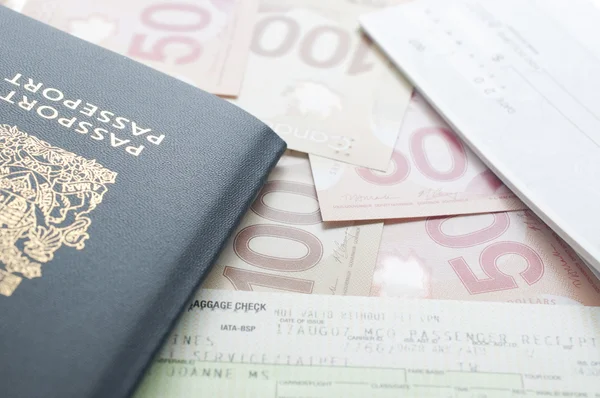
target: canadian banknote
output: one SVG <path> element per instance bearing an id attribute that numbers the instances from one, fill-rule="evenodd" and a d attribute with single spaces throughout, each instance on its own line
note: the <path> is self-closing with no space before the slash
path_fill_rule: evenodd
<path id="1" fill-rule="evenodd" d="M 412 89 L 388 61 L 359 30 L 358 16 L 382 6 L 400 3 L 402 0 L 326 0 L 262 0 L 250 47 L 250 57 L 240 96 L 233 102 L 270 125 L 287 143 L 289 148 L 380 170 L 386 170 L 390 161 L 394 145 Z"/>
<path id="2" fill-rule="evenodd" d="M 383 223 L 365 223 L 355 222 L 332 225 L 327 225 L 322 222 L 316 194 L 306 154 L 287 152 L 281 159 L 238 228 L 233 234 L 204 284 L 204 288 L 221 289 L 282 291 L 311 294 L 356 295 L 368 295 L 378 251 Z"/>
<path id="3" fill-rule="evenodd" d="M 391 164 L 386 172 L 380 172 L 365 168 L 356 167 L 342 162 L 311 155 L 310 159 L 323 218 L 329 221 L 404 218 L 489 212 L 524 209 L 524 205 L 457 137 L 451 129 L 420 95 L 414 94 L 405 116 L 404 122 L 395 146 Z"/>
<path id="4" fill-rule="evenodd" d="M 393 296 L 409 298 L 491 301 L 555 305 L 560 304 L 581 304 L 593 306 L 600 306 L 600 282 L 567 244 L 529 210 L 465 216 L 437 217 L 408 222 L 390 221 L 385 223 L 382 240 L 371 292 L 372 296 Z"/>
<path id="5" fill-rule="evenodd" d="M 28 0 L 22 12 L 27 15 L 88 41 L 127 56 L 193 85 L 216 94 L 232 96 L 238 95 L 244 73 L 251 39 L 251 35 L 258 7 L 258 0 L 180 0 L 175 2 L 166 0 L 112 0 L 92 1 L 70 0 Z"/>

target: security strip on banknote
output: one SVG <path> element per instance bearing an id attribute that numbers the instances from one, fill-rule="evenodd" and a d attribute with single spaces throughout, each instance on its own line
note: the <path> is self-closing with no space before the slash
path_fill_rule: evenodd
<path id="1" fill-rule="evenodd" d="M 191 302 L 136 394 L 136 398 L 208 396 L 215 397 L 308 397 L 312 398 L 339 397 L 527 397 L 550 396 L 573 397 L 600 397 L 600 308 L 561 306 L 531 306 L 512 304 L 379 298 L 337 297 L 202 290 Z"/>

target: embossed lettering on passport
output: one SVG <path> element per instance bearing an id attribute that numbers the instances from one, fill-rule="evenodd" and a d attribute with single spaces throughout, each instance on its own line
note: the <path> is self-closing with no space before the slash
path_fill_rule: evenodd
<path id="1" fill-rule="evenodd" d="M 118 149 L 134 157 L 139 157 L 148 143 L 159 146 L 165 138 L 165 134 L 158 134 L 150 128 L 143 127 L 134 120 L 103 109 L 80 98 L 70 97 L 57 88 L 46 86 L 43 82 L 25 77 L 21 73 L 17 73 L 11 78 L 5 78 L 0 82 L 9 87 L 10 91 L 4 95 L 0 94 L 0 104 L 6 103 L 21 111 L 30 112 L 47 121 L 53 121 L 62 127 L 81 136 L 86 136 L 97 142 L 103 141 L 113 148 Z"/>
<path id="2" fill-rule="evenodd" d="M 87 230 L 91 223 L 89 214 L 101 203 L 109 184 L 115 183 L 117 173 L 110 171 L 93 160 L 89 160 L 75 154 L 53 146 L 29 134 L 19 131 L 16 126 L 0 125 L 0 264 L 0 295 L 11 296 L 24 277 L 30 279 L 42 276 L 41 264 L 51 261 L 55 252 L 64 245 L 82 251 L 89 236 Z"/>

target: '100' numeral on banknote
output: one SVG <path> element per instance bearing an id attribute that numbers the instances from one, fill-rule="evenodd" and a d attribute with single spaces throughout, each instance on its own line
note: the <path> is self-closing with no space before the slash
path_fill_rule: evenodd
<path id="1" fill-rule="evenodd" d="M 296 51 L 300 61 L 309 66 L 317 68 L 333 68 L 349 60 L 345 74 L 354 75 L 372 70 L 374 66 L 373 62 L 368 59 L 371 52 L 371 43 L 364 38 L 360 39 L 353 50 L 352 42 L 354 39 L 349 32 L 334 25 L 314 26 L 302 34 L 302 27 L 297 21 L 286 15 L 273 15 L 261 20 L 256 26 L 251 48 L 255 54 L 274 58 L 289 55 L 291 51 Z M 279 44 L 270 48 L 265 46 L 263 38 L 265 37 L 267 30 L 277 28 L 277 24 L 284 32 Z M 315 54 L 319 41 L 325 39 L 328 35 L 337 43 L 326 56 L 317 58 Z"/>
<path id="2" fill-rule="evenodd" d="M 306 271 L 318 264 L 323 255 L 323 245 L 318 237 L 298 227 L 302 225 L 316 225 L 322 222 L 318 209 L 304 213 L 298 213 L 282 210 L 269 206 L 265 201 L 267 195 L 277 192 L 303 196 L 317 200 L 314 187 L 310 185 L 293 181 L 276 180 L 267 182 L 250 208 L 255 214 L 265 219 L 271 220 L 279 224 L 256 224 L 248 226 L 237 233 L 233 242 L 233 250 L 238 257 L 247 263 L 263 269 L 287 273 L 292 273 Z M 259 285 L 299 293 L 309 293 L 313 291 L 314 281 L 303 279 L 280 276 L 261 272 L 255 272 L 233 267 L 226 266 L 222 275 L 228 278 L 237 290 L 252 290 L 251 285 Z M 260 237 L 266 237 L 296 241 L 306 246 L 306 254 L 298 258 L 283 258 L 261 254 L 251 249 L 250 244 L 251 240 Z"/>
<path id="3" fill-rule="evenodd" d="M 382 230 L 383 223 L 347 223 L 330 227 L 323 224 L 308 161 L 306 155 L 288 153 L 283 156 L 220 257 L 204 285 L 205 288 L 248 290 L 278 290 L 301 293 L 356 295 L 368 295 L 370 287 Z"/>
<path id="4" fill-rule="evenodd" d="M 356 17 L 372 8 L 341 0 L 324 1 L 310 0 L 292 0 L 262 1 L 250 48 L 249 62 L 241 93 L 235 103 L 267 123 L 286 141 L 290 149 L 342 160 L 353 164 L 385 170 L 389 162 L 393 148 L 412 89 L 366 37 L 361 35 Z"/>

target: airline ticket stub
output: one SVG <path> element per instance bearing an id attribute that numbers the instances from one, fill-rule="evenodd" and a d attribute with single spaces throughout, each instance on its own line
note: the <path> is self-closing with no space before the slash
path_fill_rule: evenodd
<path id="1" fill-rule="evenodd" d="M 137 392 L 136 397 L 189 397 L 196 393 L 213 397 L 438 397 L 600 397 L 600 308 L 572 306 L 531 306 L 516 304 L 355 297 L 294 295 L 248 292 L 201 290 L 190 304 Z"/>

